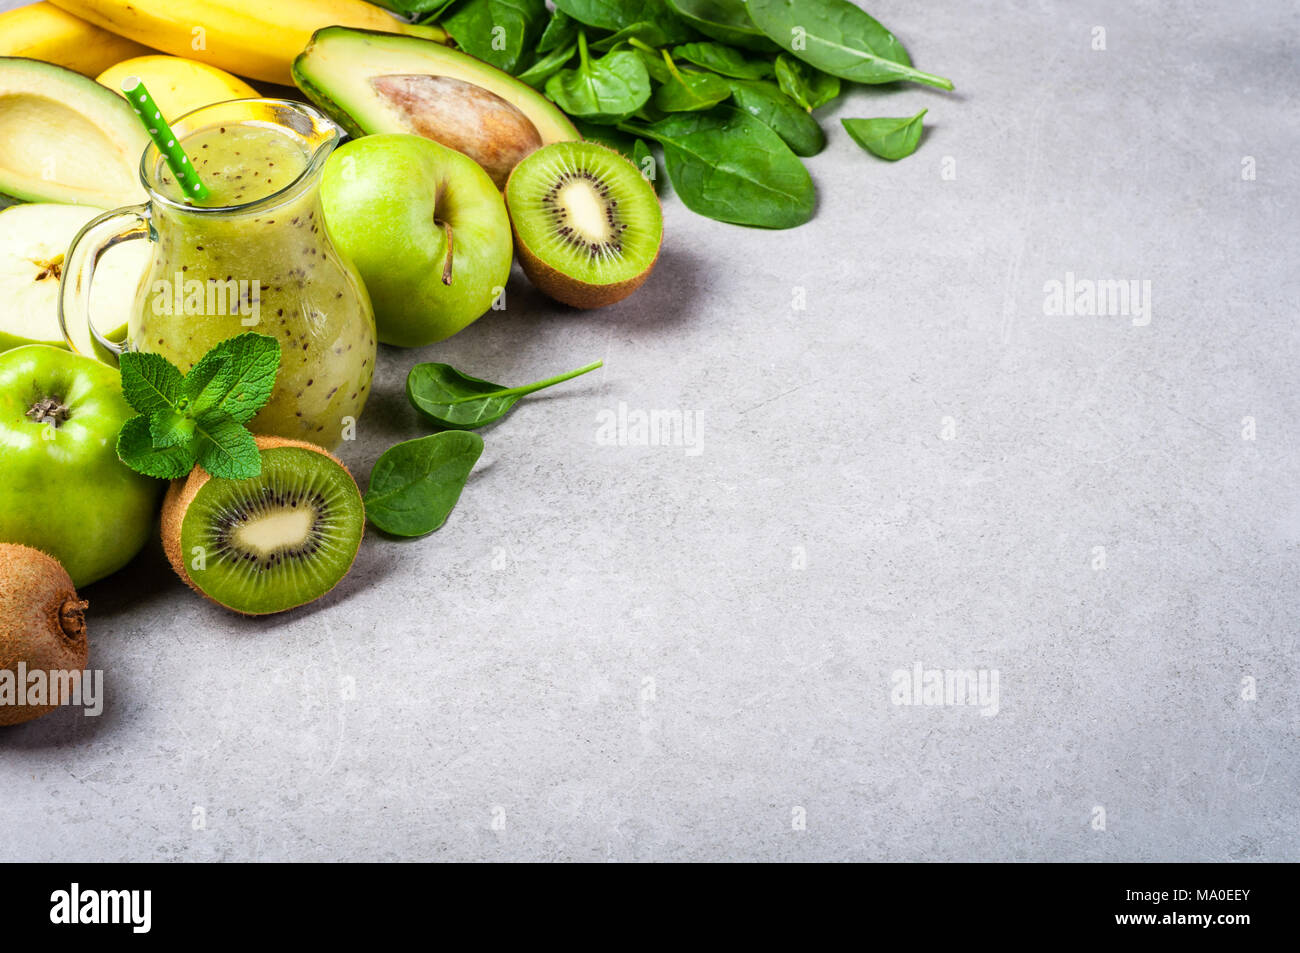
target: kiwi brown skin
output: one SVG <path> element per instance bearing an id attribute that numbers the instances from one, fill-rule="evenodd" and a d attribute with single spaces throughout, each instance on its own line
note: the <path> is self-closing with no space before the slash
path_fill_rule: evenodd
<path id="1" fill-rule="evenodd" d="M 629 296 L 645 282 L 653 269 L 659 254 L 658 248 L 654 258 L 646 269 L 638 275 L 621 282 L 599 285 L 583 282 L 553 268 L 540 259 L 525 245 L 516 231 L 515 245 L 520 264 L 531 283 L 548 296 L 559 302 L 581 309 L 594 309 L 613 304 Z"/>
<path id="2" fill-rule="evenodd" d="M 247 612 L 227 606 L 213 599 L 193 582 L 187 571 L 181 541 L 181 534 L 185 513 L 199 491 L 212 477 L 197 465 L 189 476 L 181 480 L 173 481 L 164 499 L 161 519 L 163 548 L 168 560 L 182 581 L 201 596 L 228 610 L 247 616 L 257 616 L 271 613 Z M 350 472 L 340 459 L 321 447 L 302 440 L 258 435 L 255 439 L 259 451 L 288 447 L 302 449 L 318 453 L 334 461 L 351 476 Z M 287 611 L 306 602 L 275 611 Z"/>
<path id="3" fill-rule="evenodd" d="M 554 268 L 538 258 L 522 239 L 512 217 L 511 221 L 515 247 L 520 264 L 532 284 L 554 300 L 581 309 L 594 309 L 613 304 L 629 296 L 647 280 L 656 265 L 662 246 L 662 232 L 654 257 L 642 272 L 624 281 L 607 284 L 593 284 L 576 279 Z M 516 174 L 517 166 L 511 173 L 511 179 Z M 504 189 L 509 190 L 509 179 Z"/>
<path id="4" fill-rule="evenodd" d="M 11 671 L 17 678 L 19 662 L 26 664 L 26 671 L 61 672 L 84 671 L 88 657 L 85 614 L 88 603 L 80 599 L 67 572 L 52 556 L 26 546 L 0 543 L 0 669 Z M 0 705 L 0 726 L 19 724 L 45 715 L 60 706 L 53 704 L 39 705 Z"/>

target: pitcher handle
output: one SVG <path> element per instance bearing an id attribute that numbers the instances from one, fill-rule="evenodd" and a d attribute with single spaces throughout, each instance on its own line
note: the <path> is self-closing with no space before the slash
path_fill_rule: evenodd
<path id="1" fill-rule="evenodd" d="M 149 212 L 147 203 L 106 212 L 96 217 L 80 230 L 68 248 L 60 281 L 58 316 L 63 337 L 72 351 L 79 351 L 69 330 L 79 322 L 85 322 L 93 339 L 115 356 L 120 356 L 125 347 L 106 338 L 96 327 L 90 313 L 91 285 L 98 262 L 106 251 L 121 242 L 149 237 Z"/>

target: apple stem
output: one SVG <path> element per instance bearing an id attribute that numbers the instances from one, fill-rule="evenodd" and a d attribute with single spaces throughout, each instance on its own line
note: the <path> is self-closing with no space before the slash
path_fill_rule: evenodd
<path id="1" fill-rule="evenodd" d="M 448 223 L 442 223 L 445 230 L 447 247 L 442 278 L 443 284 L 449 286 L 452 284 L 453 265 L 453 227 Z"/>

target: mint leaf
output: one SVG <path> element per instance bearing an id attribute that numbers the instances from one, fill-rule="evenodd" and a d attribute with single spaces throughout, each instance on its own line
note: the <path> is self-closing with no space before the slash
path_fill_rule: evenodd
<path id="1" fill-rule="evenodd" d="M 154 412 L 149 418 L 149 430 L 154 447 L 160 449 L 187 444 L 193 439 L 196 427 L 194 420 L 178 412 L 164 409 Z"/>
<path id="2" fill-rule="evenodd" d="M 182 478 L 198 463 L 215 478 L 246 479 L 261 473 L 261 456 L 254 437 L 242 424 L 253 418 L 271 396 L 280 362 L 280 342 L 274 337 L 248 332 L 218 343 L 184 377 L 176 367 L 158 354 L 131 352 L 122 355 L 121 370 L 124 395 L 142 415 L 127 422 L 118 435 L 118 453 L 123 462 L 139 472 L 162 479 Z"/>
<path id="3" fill-rule="evenodd" d="M 190 372 L 185 378 L 181 395 L 186 402 L 179 408 L 193 417 L 217 406 L 233 373 L 228 357 L 209 351 Z"/>
<path id="4" fill-rule="evenodd" d="M 239 423 L 246 423 L 264 406 L 271 396 L 280 363 L 281 347 L 277 338 L 252 332 L 246 332 L 217 344 L 191 371 L 191 377 L 203 370 L 208 362 L 228 361 L 228 373 L 210 379 L 220 381 L 222 390 L 210 404 L 196 404 L 194 411 L 198 413 L 214 408 L 223 411 Z M 205 391 L 204 400 L 211 396 Z"/>
<path id="5" fill-rule="evenodd" d="M 147 476 L 159 479 L 178 479 L 187 475 L 194 467 L 196 460 L 193 450 L 186 446 L 154 447 L 149 420 L 144 415 L 131 418 L 123 426 L 119 434 L 117 452 L 122 462 L 132 469 Z"/>
<path id="6" fill-rule="evenodd" d="M 160 354 L 131 351 L 126 351 L 120 355 L 120 370 L 123 394 L 128 403 L 141 414 L 150 414 L 159 410 L 172 408 L 182 395 L 183 381 L 181 371 Z"/>
<path id="7" fill-rule="evenodd" d="M 199 415 L 196 424 L 196 437 L 198 462 L 211 476 L 226 479 L 246 479 L 258 476 L 261 471 L 261 457 L 253 436 L 243 425 L 228 414 L 218 409 L 211 409 Z"/>

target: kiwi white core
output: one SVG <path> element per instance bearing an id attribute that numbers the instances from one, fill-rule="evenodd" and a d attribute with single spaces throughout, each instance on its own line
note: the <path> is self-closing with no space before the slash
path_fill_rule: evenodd
<path id="1" fill-rule="evenodd" d="M 315 512 L 308 508 L 298 509 L 280 509 L 253 519 L 238 526 L 232 535 L 239 546 L 264 558 L 286 551 L 296 550 L 306 544 L 309 539 L 317 517 Z"/>
<path id="2" fill-rule="evenodd" d="M 617 237 L 612 223 L 607 204 L 598 194 L 592 182 L 586 179 L 576 179 L 559 189 L 555 198 L 555 204 L 567 217 L 569 225 L 576 230 L 589 246 L 602 247 Z"/>

